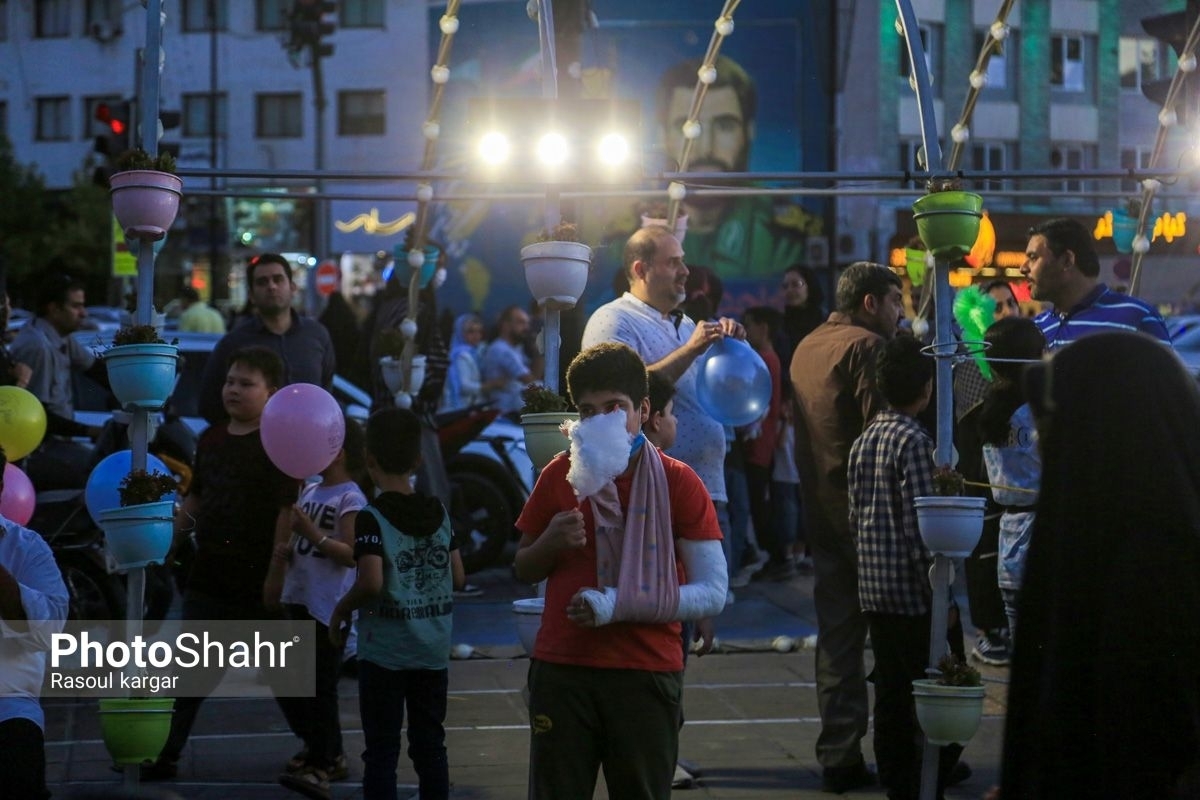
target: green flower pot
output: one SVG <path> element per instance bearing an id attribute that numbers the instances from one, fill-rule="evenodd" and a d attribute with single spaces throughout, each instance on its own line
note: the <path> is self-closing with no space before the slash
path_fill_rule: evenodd
<path id="1" fill-rule="evenodd" d="M 170 729 L 174 702 L 173 698 L 158 699 L 144 698 L 103 698 L 98 701 L 103 740 L 114 762 L 121 765 L 145 763 L 156 759 L 167 739 Z"/>
<path id="2" fill-rule="evenodd" d="M 978 236 L 982 211 L 982 196 L 964 191 L 945 191 L 925 195 L 913 204 L 914 219 L 917 224 L 918 234 L 928 250 L 932 251 L 938 260 L 952 260 L 960 258 L 970 252 Z"/>
<path id="3" fill-rule="evenodd" d="M 564 420 L 578 420 L 578 412 L 563 412 L 542 412 L 521 415 L 521 423 L 523 428 L 527 452 L 536 469 L 540 471 L 560 452 L 568 449 L 570 444 L 569 439 L 559 430 Z"/>
<path id="4" fill-rule="evenodd" d="M 962 687 L 958 686 L 944 686 L 931 679 L 919 679 L 912 682 L 914 702 L 919 723 L 928 740 L 935 745 L 966 744 L 978 730 L 982 717 L 985 688 L 981 686 Z"/>

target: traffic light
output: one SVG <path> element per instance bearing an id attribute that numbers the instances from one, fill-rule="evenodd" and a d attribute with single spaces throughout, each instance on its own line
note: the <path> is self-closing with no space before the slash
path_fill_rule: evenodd
<path id="1" fill-rule="evenodd" d="M 323 39 L 335 33 L 337 4 L 330 0 L 298 0 L 290 13 L 290 39 L 286 48 L 294 53 L 310 47 L 315 57 L 327 57 L 333 54 L 334 46 Z"/>
<path id="2" fill-rule="evenodd" d="M 1186 9 L 1166 14 L 1142 18 L 1141 23 L 1144 30 L 1155 39 L 1170 45 L 1179 60 L 1184 57 L 1183 51 L 1189 34 L 1200 13 L 1200 0 L 1188 0 Z M 1165 106 L 1173 76 L 1151 81 L 1142 81 L 1142 90 L 1144 95 L 1166 111 L 1174 110 L 1178 125 L 1186 126 L 1198 110 L 1196 104 L 1200 81 L 1193 70 L 1185 75 L 1183 84 L 1171 108 Z"/>
<path id="3" fill-rule="evenodd" d="M 116 159 L 131 146 L 133 130 L 132 110 L 130 101 L 98 102 L 93 116 L 97 124 L 97 134 L 94 141 L 94 152 L 102 157 L 93 174 L 93 181 L 99 185 L 107 187 L 109 175 L 115 171 Z"/>

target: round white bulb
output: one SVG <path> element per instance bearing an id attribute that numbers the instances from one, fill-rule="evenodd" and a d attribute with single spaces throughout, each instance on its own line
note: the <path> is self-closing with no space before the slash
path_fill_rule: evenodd
<path id="1" fill-rule="evenodd" d="M 394 396 L 394 402 L 397 408 L 406 410 L 411 408 L 412 404 L 412 398 L 409 393 L 401 391 L 396 393 Z"/>
<path id="2" fill-rule="evenodd" d="M 1150 248 L 1150 243 L 1148 239 L 1145 235 L 1137 235 L 1132 242 L 1132 247 L 1133 251 L 1140 254 L 1144 254 L 1148 252 Z"/>
<path id="3" fill-rule="evenodd" d="M 445 282 L 447 278 L 447 270 L 444 268 L 440 268 L 436 270 L 431 282 L 431 286 L 435 290 L 441 287 Z"/>
<path id="4" fill-rule="evenodd" d="M 914 70 L 909 76 L 908 81 L 910 88 L 915 93 L 917 90 L 916 74 Z"/>
<path id="5" fill-rule="evenodd" d="M 671 182 L 668 187 L 668 197 L 672 200 L 679 201 L 685 198 L 686 194 L 686 188 L 682 183 L 676 182 Z"/>
<path id="6" fill-rule="evenodd" d="M 1008 36 L 1011 28 L 1006 24 L 998 20 L 995 20 L 990 27 L 990 32 L 993 38 L 999 41 L 1005 40 Z"/>
<path id="7" fill-rule="evenodd" d="M 439 26 L 442 33 L 448 35 L 453 35 L 459 30 L 459 21 L 456 16 L 444 15 L 439 21 Z"/>
<path id="8" fill-rule="evenodd" d="M 781 635 L 774 638 L 772 642 L 772 648 L 776 651 L 782 653 L 792 652 L 796 645 L 796 640 L 789 636 Z"/>
<path id="9" fill-rule="evenodd" d="M 904 30 L 902 20 L 898 17 L 894 23 L 894 28 L 898 36 L 904 36 Z"/>
<path id="10" fill-rule="evenodd" d="M 507 136 L 497 131 L 493 131 L 486 134 L 481 138 L 478 149 L 479 154 L 483 161 L 492 165 L 499 165 L 507 160 L 511 152 L 511 145 Z"/>
<path id="11" fill-rule="evenodd" d="M 431 78 L 435 84 L 444 84 L 448 82 L 450 74 L 450 70 L 446 67 L 442 65 L 436 65 L 431 68 Z"/>
<path id="12" fill-rule="evenodd" d="M 1194 53 L 1190 53 L 1185 57 L 1178 60 L 1178 69 L 1185 73 L 1190 73 L 1195 71 L 1197 66 L 1197 59 Z"/>
<path id="13" fill-rule="evenodd" d="M 412 268 L 417 269 L 421 268 L 424 264 L 425 258 L 423 251 L 414 249 L 409 251 L 407 257 L 407 262 Z"/>
<path id="14" fill-rule="evenodd" d="M 617 166 L 625 162 L 629 155 L 630 149 L 628 140 L 623 135 L 616 133 L 610 133 L 602 137 L 598 145 L 598 155 L 602 163 L 608 166 Z"/>
<path id="15" fill-rule="evenodd" d="M 568 66 L 568 76 L 577 81 L 582 78 L 582 64 L 578 61 L 573 61 Z"/>
<path id="16" fill-rule="evenodd" d="M 425 138 L 429 140 L 437 140 L 440 134 L 440 125 L 435 121 L 426 121 L 422 127 L 422 131 Z"/>
<path id="17" fill-rule="evenodd" d="M 422 183 L 417 186 L 416 196 L 419 202 L 427 203 L 433 198 L 433 190 L 431 184 Z"/>
<path id="18" fill-rule="evenodd" d="M 1174 109 L 1163 108 L 1157 116 L 1161 126 L 1165 128 L 1169 128 L 1173 126 L 1177 123 L 1177 115 Z"/>
<path id="19" fill-rule="evenodd" d="M 715 28 L 718 34 L 724 37 L 731 35 L 734 30 L 734 23 L 732 18 L 727 16 L 722 16 L 717 19 L 715 23 Z"/>
<path id="20" fill-rule="evenodd" d="M 566 161 L 569 155 L 569 146 L 567 140 L 562 134 L 555 132 L 549 132 L 542 136 L 536 144 L 536 153 L 539 161 L 548 166 L 560 166 Z"/>
<path id="21" fill-rule="evenodd" d="M 1143 179 L 1141 186 L 1145 189 L 1149 189 L 1153 193 L 1158 192 L 1161 188 L 1161 183 L 1159 180 L 1152 178 Z"/>
<path id="22" fill-rule="evenodd" d="M 475 651 L 471 645 L 463 643 L 453 645 L 451 653 L 454 659 L 460 660 L 469 659 Z"/>
<path id="23" fill-rule="evenodd" d="M 917 317 L 911 324 L 911 328 L 913 336 L 918 339 L 924 339 L 928 333 L 929 329 L 929 322 L 925 319 L 921 317 Z"/>
<path id="24" fill-rule="evenodd" d="M 712 65 L 702 65 L 698 71 L 698 77 L 701 82 L 707 85 L 713 84 L 717 77 L 717 69 Z"/>
<path id="25" fill-rule="evenodd" d="M 691 140 L 697 139 L 701 134 L 702 128 L 700 123 L 695 120 L 687 120 L 682 127 L 682 131 L 684 138 Z"/>
<path id="26" fill-rule="evenodd" d="M 957 124 L 952 128 L 951 135 L 954 142 L 958 144 L 966 143 L 970 137 L 969 128 L 961 124 Z"/>
<path id="27" fill-rule="evenodd" d="M 417 333 L 418 328 L 416 320 L 410 317 L 404 319 L 400 326 L 401 334 L 407 339 L 413 339 Z"/>
<path id="28" fill-rule="evenodd" d="M 982 73 L 974 69 L 969 76 L 969 84 L 975 89 L 983 89 L 987 84 L 987 77 L 985 73 Z"/>

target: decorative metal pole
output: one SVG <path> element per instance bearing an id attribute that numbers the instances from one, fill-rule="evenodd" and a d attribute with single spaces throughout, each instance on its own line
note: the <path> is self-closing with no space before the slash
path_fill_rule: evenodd
<path id="1" fill-rule="evenodd" d="M 539 0 L 538 19 L 539 39 L 541 58 L 543 98 L 556 99 L 558 94 L 553 12 L 551 0 Z M 544 358 L 544 385 L 552 391 L 558 392 L 559 355 L 561 347 L 560 334 L 560 307 L 555 301 L 547 301 L 543 306 L 544 321 L 542 333 L 542 347 Z M 547 185 L 543 221 L 546 230 L 553 230 L 561 218 L 559 190 L 552 185 Z"/>

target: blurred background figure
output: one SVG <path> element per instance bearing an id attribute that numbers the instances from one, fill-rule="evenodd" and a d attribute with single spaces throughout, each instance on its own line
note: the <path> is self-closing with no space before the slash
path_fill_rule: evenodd
<path id="1" fill-rule="evenodd" d="M 197 290 L 190 286 L 185 286 L 180 293 L 180 305 L 182 309 L 178 322 L 178 330 L 186 332 L 213 333 L 222 334 L 226 332 L 225 320 L 219 312 L 211 307 L 201 299 Z"/>
<path id="2" fill-rule="evenodd" d="M 469 313 L 458 316 L 454 322 L 450 348 L 450 362 L 443 394 L 441 410 L 448 411 L 464 408 L 485 402 L 488 386 L 482 381 L 482 366 L 484 350 L 483 339 L 484 326 L 482 320 L 477 314 Z"/>
<path id="3" fill-rule="evenodd" d="M 1200 659 L 1200 461 L 1200 389 L 1170 349 L 1142 334 L 1113 332 L 1084 337 L 1057 352 L 1052 360 L 1027 367 L 1023 380 L 1038 428 L 1042 459 L 1041 492 L 1020 600 L 1005 731 L 1001 793 L 1006 798 L 1112 797 L 1129 798 L 1200 797 L 1200 683 L 1195 668 Z"/>

